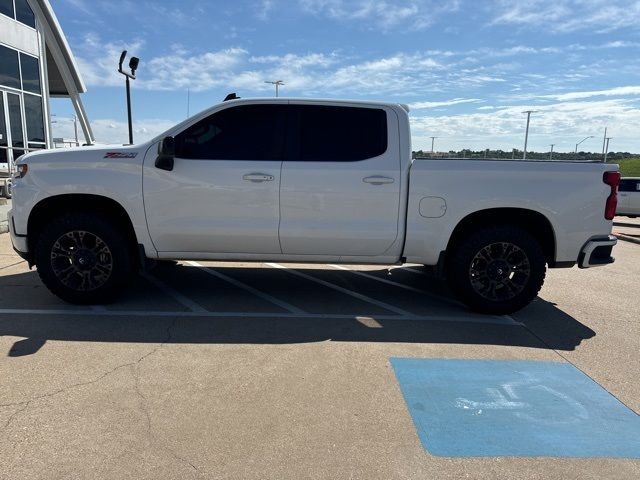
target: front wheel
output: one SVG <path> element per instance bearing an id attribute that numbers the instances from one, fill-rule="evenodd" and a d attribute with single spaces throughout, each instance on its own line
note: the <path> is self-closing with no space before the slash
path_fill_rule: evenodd
<path id="1" fill-rule="evenodd" d="M 76 304 L 99 304 L 109 302 L 123 289 L 129 284 L 134 272 L 134 260 L 131 249 L 122 233 L 115 224 L 104 218 L 83 213 L 70 213 L 52 220 L 44 229 L 38 240 L 35 253 L 37 269 L 41 279 L 50 291 L 65 301 Z"/>
<path id="2" fill-rule="evenodd" d="M 447 259 L 447 277 L 449 284 L 456 296 L 471 308 L 482 313 L 497 314 L 506 314 L 514 312 L 529 304 L 537 295 L 543 285 L 546 271 L 546 261 L 539 242 L 529 233 L 519 228 L 504 226 L 484 229 L 473 233 L 458 243 Z"/>

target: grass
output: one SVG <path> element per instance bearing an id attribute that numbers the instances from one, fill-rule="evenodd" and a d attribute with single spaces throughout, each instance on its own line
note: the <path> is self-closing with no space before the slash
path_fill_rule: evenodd
<path id="1" fill-rule="evenodd" d="M 623 177 L 640 177 L 640 158 L 629 158 L 627 159 L 623 159 L 610 162 L 619 164 L 621 173 Z"/>

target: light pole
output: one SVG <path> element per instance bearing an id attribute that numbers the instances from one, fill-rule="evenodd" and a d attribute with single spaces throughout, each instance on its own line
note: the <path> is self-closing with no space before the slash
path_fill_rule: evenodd
<path id="1" fill-rule="evenodd" d="M 278 80 L 276 81 L 265 81 L 265 83 L 275 85 L 276 99 L 279 95 L 279 86 L 281 86 L 285 85 L 283 81 L 282 80 Z"/>
<path id="2" fill-rule="evenodd" d="M 607 139 L 607 133 L 608 127 L 605 127 L 604 135 L 603 140 L 603 145 L 602 152 L 603 156 L 605 154 L 605 150 Z"/>
<path id="3" fill-rule="evenodd" d="M 553 160 L 553 151 L 555 144 L 550 144 L 550 155 L 549 160 Z"/>
<path id="4" fill-rule="evenodd" d="M 133 146 L 133 138 L 132 115 L 131 107 L 130 84 L 130 79 L 136 80 L 135 73 L 138 67 L 139 62 L 139 58 L 135 57 L 131 57 L 129 64 L 129 67 L 132 73 L 123 72 L 123 63 L 127 53 L 126 50 L 122 52 L 119 62 L 118 72 L 122 74 L 126 77 L 126 86 L 127 108 L 128 118 L 129 140 L 129 144 Z"/>
<path id="5" fill-rule="evenodd" d="M 531 114 L 536 112 L 533 110 L 529 110 L 527 111 L 522 112 L 526 114 L 527 114 L 527 120 L 525 138 L 524 148 L 523 155 L 523 160 L 526 160 L 528 139 L 530 120 Z"/>
<path id="6" fill-rule="evenodd" d="M 575 149 L 575 154 L 579 153 L 578 152 L 578 148 L 580 144 L 587 140 L 587 139 L 594 138 L 594 136 L 590 136 L 586 137 L 582 140 L 576 144 Z"/>
<path id="7" fill-rule="evenodd" d="M 609 146 L 609 144 L 610 140 L 614 137 L 605 137 L 605 152 L 604 159 L 603 163 L 606 163 L 607 161 Z"/>
<path id="8" fill-rule="evenodd" d="M 432 140 L 431 150 L 431 154 L 433 157 L 434 151 L 434 149 L 435 139 L 439 138 L 435 136 L 428 137 Z"/>

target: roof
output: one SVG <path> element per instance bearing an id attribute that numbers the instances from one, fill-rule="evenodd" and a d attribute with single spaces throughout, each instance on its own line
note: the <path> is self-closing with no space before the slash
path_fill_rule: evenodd
<path id="1" fill-rule="evenodd" d="M 87 90 L 74 57 L 58 20 L 48 0 L 27 0 L 40 24 L 45 41 L 47 57 L 47 65 L 50 95 L 67 96 L 71 93 L 63 78 L 67 77 L 77 93 L 83 93 Z"/>

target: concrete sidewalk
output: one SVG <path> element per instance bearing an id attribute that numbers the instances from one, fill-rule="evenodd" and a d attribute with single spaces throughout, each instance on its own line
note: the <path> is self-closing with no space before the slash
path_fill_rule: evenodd
<path id="1" fill-rule="evenodd" d="M 8 227 L 7 214 L 11 207 L 11 200 L 7 200 L 3 198 L 0 198 L 0 234 L 7 233 L 8 231 Z"/>

